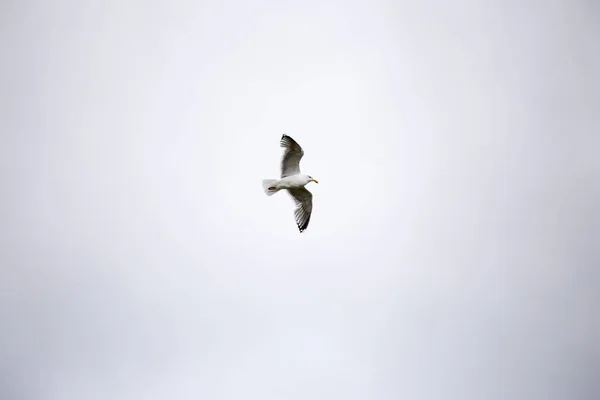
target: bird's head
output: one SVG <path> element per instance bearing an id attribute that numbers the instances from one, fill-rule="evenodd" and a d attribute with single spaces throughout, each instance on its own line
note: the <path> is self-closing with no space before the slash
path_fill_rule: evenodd
<path id="1" fill-rule="evenodd" d="M 318 184 L 319 182 L 311 176 L 309 174 L 308 176 L 309 182 L 314 182 Z"/>

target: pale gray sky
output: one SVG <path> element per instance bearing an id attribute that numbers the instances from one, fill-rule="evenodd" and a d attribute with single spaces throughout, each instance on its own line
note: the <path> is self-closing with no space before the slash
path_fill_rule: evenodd
<path id="1" fill-rule="evenodd" d="M 441 1 L 350 2 L 102 1 L 3 1 L 0 7 L 0 271 L 0 398 L 8 400 L 133 399 L 433 399 L 596 399 L 600 397 L 600 158 L 600 7 L 594 1 Z M 309 228 L 301 235 L 294 224 L 292 201 L 283 193 L 267 198 L 260 180 L 279 176 L 279 139 L 285 131 L 306 148 L 302 168 L 321 182 L 313 186 L 314 210 Z"/>

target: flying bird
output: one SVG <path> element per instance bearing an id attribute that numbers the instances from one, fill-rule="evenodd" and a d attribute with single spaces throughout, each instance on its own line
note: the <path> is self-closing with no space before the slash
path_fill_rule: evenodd
<path id="1" fill-rule="evenodd" d="M 284 134 L 280 141 L 280 146 L 285 149 L 281 162 L 281 179 L 263 179 L 263 188 L 266 194 L 270 196 L 281 190 L 287 190 L 294 201 L 296 206 L 294 213 L 295 220 L 298 228 L 301 233 L 307 228 L 310 220 L 312 209 L 312 193 L 304 187 L 311 182 L 319 183 L 309 175 L 301 173 L 299 165 L 300 161 L 304 155 L 304 151 L 298 143 L 288 135 Z"/>

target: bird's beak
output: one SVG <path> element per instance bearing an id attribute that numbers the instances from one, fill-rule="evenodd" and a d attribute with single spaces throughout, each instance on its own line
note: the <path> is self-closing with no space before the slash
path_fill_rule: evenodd
<path id="1" fill-rule="evenodd" d="M 319 182 L 315 179 L 313 179 L 313 183 L 314 182 L 318 184 Z"/>

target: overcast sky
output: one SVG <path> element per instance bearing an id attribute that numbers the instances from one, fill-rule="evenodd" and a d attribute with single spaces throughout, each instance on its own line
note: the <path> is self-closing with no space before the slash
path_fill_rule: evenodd
<path id="1" fill-rule="evenodd" d="M 600 46 L 600 7 L 597 1 L 259 1 L 7 1 L 0 5 L 0 392 L 2 400 L 189 399 L 390 399 L 541 399 L 600 399 Z M 301 168 L 321 183 L 308 185 L 315 198 L 309 229 L 300 235 L 293 220 L 293 203 L 285 193 L 265 197 L 260 180 L 279 177 L 279 139 L 286 132 L 306 149 Z"/>

